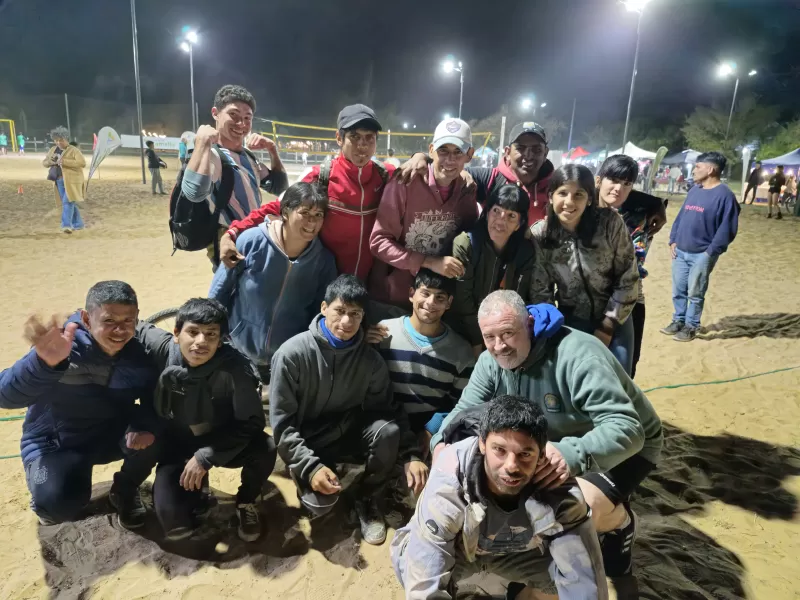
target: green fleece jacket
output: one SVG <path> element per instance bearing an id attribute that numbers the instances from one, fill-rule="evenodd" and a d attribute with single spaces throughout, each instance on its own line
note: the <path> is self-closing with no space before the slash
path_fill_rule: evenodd
<path id="1" fill-rule="evenodd" d="M 482 344 L 483 340 L 477 320 L 477 315 L 480 304 L 490 293 L 499 289 L 515 290 L 527 304 L 535 261 L 533 247 L 529 240 L 523 239 L 516 249 L 508 256 L 497 254 L 491 241 L 485 231 L 485 224 L 480 222 L 471 232 L 463 232 L 454 240 L 452 257 L 459 259 L 465 267 L 464 275 L 456 282 L 456 291 L 452 307 L 445 315 L 445 321 L 473 346 Z M 476 253 L 473 243 L 481 249 Z"/>
<path id="2" fill-rule="evenodd" d="M 539 405 L 548 420 L 548 437 L 563 455 L 573 477 L 589 471 L 607 471 L 637 453 L 653 464 L 657 463 L 663 443 L 662 424 L 652 405 L 606 347 L 594 336 L 564 327 L 561 332 L 546 340 L 536 340 L 525 362 L 515 370 L 502 369 L 487 350 L 480 356 L 468 384 L 462 393 L 460 400 L 431 441 L 431 449 L 441 441 L 441 434 L 458 412 L 504 394 L 522 395 Z"/>

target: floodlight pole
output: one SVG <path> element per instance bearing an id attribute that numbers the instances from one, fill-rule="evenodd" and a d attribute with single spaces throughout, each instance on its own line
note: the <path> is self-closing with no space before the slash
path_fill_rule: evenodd
<path id="1" fill-rule="evenodd" d="M 460 120 L 462 116 L 463 97 L 464 85 L 464 70 L 463 66 L 460 66 L 460 90 L 459 111 L 458 115 Z"/>
<path id="2" fill-rule="evenodd" d="M 142 183 L 146 184 L 145 166 L 144 157 L 143 124 L 142 118 L 141 95 L 139 70 L 138 51 L 138 38 L 135 5 L 135 0 L 131 0 L 131 11 L 134 67 L 136 94 L 138 123 L 139 127 L 140 150 L 142 179 Z"/>
<path id="3" fill-rule="evenodd" d="M 725 139 L 727 142 L 732 121 L 732 117 L 734 112 L 735 104 L 736 99 L 740 80 L 738 76 L 736 79 L 731 107 L 728 121 L 726 131 Z"/>
<path id="4" fill-rule="evenodd" d="M 193 131 L 197 131 L 198 128 L 197 117 L 195 109 L 195 89 L 194 82 L 193 59 L 193 44 L 189 42 L 190 75 L 191 97 L 192 121 L 192 127 Z"/>
<path id="5" fill-rule="evenodd" d="M 628 138 L 629 123 L 631 114 L 635 83 L 637 72 L 639 51 L 640 47 L 640 37 L 642 17 L 644 10 L 644 6 L 638 11 L 637 38 L 634 58 L 633 71 L 631 81 L 630 90 L 623 136 L 622 151 L 624 154 Z"/>
<path id="6" fill-rule="evenodd" d="M 573 133 L 575 117 L 576 107 L 576 98 L 574 98 L 573 101 L 572 117 L 571 118 L 570 128 L 568 140 L 568 146 L 567 151 L 569 152 L 571 149 L 571 145 Z"/>

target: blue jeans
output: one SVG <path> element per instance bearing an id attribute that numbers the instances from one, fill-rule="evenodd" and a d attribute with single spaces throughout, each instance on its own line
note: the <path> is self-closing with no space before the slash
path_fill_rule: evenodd
<path id="1" fill-rule="evenodd" d="M 708 287 L 710 275 L 719 257 L 711 257 L 706 252 L 696 253 L 685 252 L 676 248 L 677 256 L 673 261 L 672 270 L 672 289 L 674 310 L 673 321 L 684 323 L 688 327 L 699 328 L 704 304 L 704 298 Z"/>
<path id="2" fill-rule="evenodd" d="M 609 346 L 609 349 L 618 361 L 628 375 L 630 375 L 633 367 L 634 335 L 633 319 L 629 317 L 624 323 L 616 327 Z M 569 316 L 565 316 L 565 325 L 589 334 L 594 334 L 595 326 L 587 320 Z"/>
<path id="3" fill-rule="evenodd" d="M 69 201 L 67 197 L 63 179 L 58 179 L 56 182 L 57 187 L 62 203 L 61 229 L 68 229 L 79 230 L 84 228 L 84 223 L 77 205 L 77 203 Z"/>

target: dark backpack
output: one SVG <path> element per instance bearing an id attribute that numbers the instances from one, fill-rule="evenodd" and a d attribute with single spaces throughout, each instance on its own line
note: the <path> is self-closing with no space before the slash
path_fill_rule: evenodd
<path id="1" fill-rule="evenodd" d="M 327 196 L 328 192 L 328 186 L 330 179 L 332 164 L 332 160 L 329 155 L 320 167 L 317 183 L 318 190 L 322 192 Z M 389 179 L 389 172 L 383 164 L 377 161 L 373 161 L 373 163 L 378 170 L 384 185 L 385 186 Z"/>
<path id="2" fill-rule="evenodd" d="M 220 184 L 215 191 L 212 185 L 212 193 L 216 209 L 211 213 L 208 201 L 193 202 L 184 196 L 181 188 L 185 169 L 181 170 L 171 194 L 169 225 L 173 242 L 173 255 L 176 250 L 193 251 L 205 250 L 210 245 L 214 245 L 214 264 L 219 265 L 219 217 L 229 204 L 234 190 L 234 175 L 236 166 L 222 149 L 215 145 L 222 167 Z M 187 155 L 186 165 L 191 155 L 191 150 Z"/>

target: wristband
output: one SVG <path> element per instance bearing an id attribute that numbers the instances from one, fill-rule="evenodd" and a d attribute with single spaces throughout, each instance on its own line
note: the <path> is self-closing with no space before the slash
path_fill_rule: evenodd
<path id="1" fill-rule="evenodd" d="M 238 233 L 236 229 L 232 228 L 229 228 L 225 233 L 229 235 L 233 241 L 235 241 L 237 237 Z"/>

